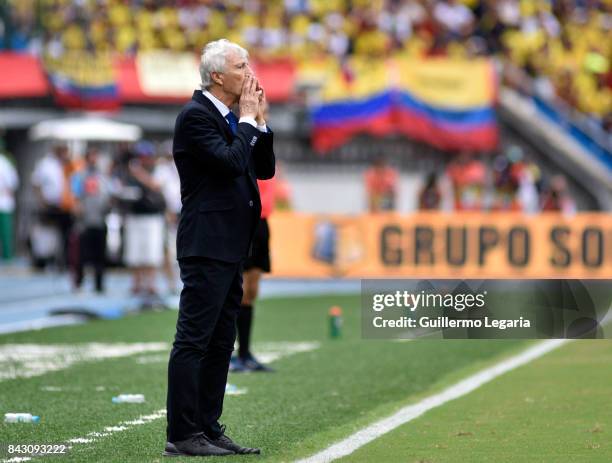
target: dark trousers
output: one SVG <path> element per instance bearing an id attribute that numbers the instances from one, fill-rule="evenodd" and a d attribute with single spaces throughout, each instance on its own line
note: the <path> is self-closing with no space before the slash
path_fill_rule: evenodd
<path id="1" fill-rule="evenodd" d="M 221 433 L 218 420 L 221 416 L 229 365 L 236 334 L 235 326 L 242 296 L 242 263 L 229 263 L 201 257 L 179 259 L 180 275 L 184 286 L 180 296 L 179 311 L 175 338 L 169 361 L 168 372 L 167 417 L 168 422 L 167 437 L 170 442 L 180 441 L 200 432 L 204 432 L 214 438 Z"/>
<path id="2" fill-rule="evenodd" d="M 76 287 L 80 287 L 84 277 L 84 268 L 86 264 L 91 264 L 94 270 L 96 291 L 103 292 L 103 282 L 105 269 L 106 249 L 106 227 L 102 227 L 87 227 L 79 234 L 79 254 L 76 261 L 75 278 L 75 283 Z"/>

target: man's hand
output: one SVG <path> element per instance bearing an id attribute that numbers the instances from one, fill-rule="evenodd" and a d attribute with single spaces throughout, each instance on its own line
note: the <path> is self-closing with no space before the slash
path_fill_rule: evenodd
<path id="1" fill-rule="evenodd" d="M 257 81 L 255 77 L 250 75 L 245 78 L 239 103 L 239 107 L 240 117 L 251 117 L 255 119 L 259 112 L 259 96 L 257 92 Z"/>
<path id="2" fill-rule="evenodd" d="M 257 124 L 260 126 L 265 124 L 265 120 L 267 115 L 268 106 L 265 94 L 263 87 L 259 86 L 257 90 L 259 95 L 259 108 L 258 113 L 256 119 Z"/>

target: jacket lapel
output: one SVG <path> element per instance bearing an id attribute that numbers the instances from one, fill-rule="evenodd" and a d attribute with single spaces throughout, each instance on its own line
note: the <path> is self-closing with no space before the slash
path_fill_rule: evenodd
<path id="1" fill-rule="evenodd" d="M 217 120 L 223 131 L 226 139 L 231 143 L 234 137 L 227 121 L 222 115 L 213 103 L 207 97 L 203 95 L 202 91 L 195 90 L 192 99 L 206 107 L 210 112 Z"/>

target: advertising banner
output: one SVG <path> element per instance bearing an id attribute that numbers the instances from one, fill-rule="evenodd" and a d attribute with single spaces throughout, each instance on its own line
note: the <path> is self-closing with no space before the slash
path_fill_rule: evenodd
<path id="1" fill-rule="evenodd" d="M 281 277 L 424 278 L 572 278 L 596 279 L 612 277 L 612 215 L 604 213 L 578 213 L 570 217 L 550 212 L 531 216 L 515 213 L 463 213 L 423 212 L 411 214 L 367 214 L 355 216 L 302 214 L 287 212 L 277 212 L 270 217 L 273 276 Z"/>

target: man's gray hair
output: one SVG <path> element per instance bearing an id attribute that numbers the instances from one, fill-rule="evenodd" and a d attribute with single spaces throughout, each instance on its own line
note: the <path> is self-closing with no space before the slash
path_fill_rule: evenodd
<path id="1" fill-rule="evenodd" d="M 231 51 L 235 52 L 243 59 L 248 59 L 248 51 L 239 45 L 226 39 L 220 39 L 209 43 L 204 48 L 201 56 L 201 60 L 199 69 L 201 77 L 201 88 L 204 90 L 209 88 L 213 82 L 211 76 L 211 72 L 225 72 L 226 56 Z"/>

